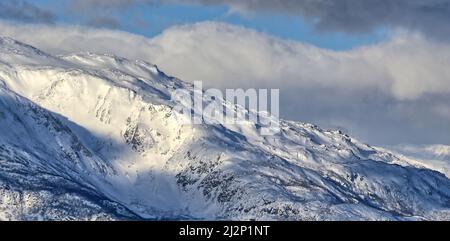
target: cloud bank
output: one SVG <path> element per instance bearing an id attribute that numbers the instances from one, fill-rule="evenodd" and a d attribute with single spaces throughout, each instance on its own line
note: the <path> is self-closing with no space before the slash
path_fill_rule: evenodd
<path id="1" fill-rule="evenodd" d="M 256 11 L 277 12 L 300 16 L 311 22 L 320 30 L 327 30 L 353 32 L 362 32 L 369 31 L 381 26 L 396 27 L 418 30 L 431 34 L 449 36 L 450 14 L 450 1 L 446 0 L 367 0 L 363 1 L 355 0 L 318 0 L 314 1 L 308 0 L 285 0 L 277 1 L 255 0 L 248 1 L 232 0 L 193 0 L 203 4 L 227 4 L 237 11 L 252 12 Z"/>
<path id="2" fill-rule="evenodd" d="M 330 51 L 295 41 L 288 41 L 240 27 L 214 22 L 206 22 L 196 24 L 173 27 L 152 39 L 119 31 L 93 29 L 81 27 L 21 25 L 22 26 L 0 23 L 0 35 L 6 35 L 31 44 L 52 53 L 68 53 L 84 51 L 112 53 L 130 58 L 146 60 L 154 63 L 169 74 L 188 80 L 203 80 L 207 86 L 223 88 L 281 88 L 282 116 L 287 118 L 346 128 L 358 136 L 375 144 L 396 144 L 406 142 L 421 144 L 440 143 L 449 145 L 450 121 L 450 71 L 447 67 L 450 63 L 450 45 L 443 42 L 430 40 L 419 34 L 397 33 L 388 41 L 371 46 L 345 51 Z"/>
<path id="3" fill-rule="evenodd" d="M 325 31 L 356 33 L 366 33 L 378 28 L 398 28 L 421 32 L 426 35 L 443 40 L 448 40 L 450 36 L 450 0 L 362 0 L 279 0 L 275 1 L 261 0 L 250 0 L 246 1 L 238 0 L 127 0 L 72 0 L 72 8 L 82 13 L 87 10 L 116 9 L 122 9 L 144 4 L 171 4 L 176 3 L 210 5 L 225 5 L 230 7 L 232 11 L 245 14 L 260 13 L 275 13 L 301 17 L 315 26 L 318 31 Z"/>

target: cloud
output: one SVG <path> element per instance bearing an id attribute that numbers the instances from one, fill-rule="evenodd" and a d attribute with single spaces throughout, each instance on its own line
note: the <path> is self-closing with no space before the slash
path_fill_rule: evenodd
<path id="1" fill-rule="evenodd" d="M 136 14 L 136 9 L 131 10 L 131 8 L 141 5 L 145 5 L 156 4 L 157 0 L 70 0 L 65 3 L 65 9 L 67 13 L 73 16 L 85 25 L 93 27 L 102 27 L 112 29 L 121 29 L 125 26 L 129 25 L 131 19 L 131 23 L 135 27 L 143 29 L 148 28 L 149 24 L 140 14 Z M 132 12 L 132 20 L 130 17 L 122 18 L 125 14 Z"/>
<path id="2" fill-rule="evenodd" d="M 149 56 L 151 56 L 151 47 L 149 50 L 150 39 L 142 36 L 129 33 L 118 30 L 97 29 L 91 27 L 77 26 L 52 25 L 52 26 L 37 24 L 11 24 L 0 21 L 0 36 L 7 36 L 15 39 L 35 46 L 50 53 L 57 54 L 62 54 L 76 52 L 110 53 L 130 58 L 143 59 L 149 60 Z"/>
<path id="3" fill-rule="evenodd" d="M 157 0 L 73 0 L 69 3 L 69 7 L 74 10 L 84 11 L 88 10 L 97 9 L 95 10 L 102 9 L 116 9 L 114 10 L 128 8 L 134 5 L 141 4 L 146 4 L 150 3 L 157 2 Z"/>
<path id="4" fill-rule="evenodd" d="M 87 25 L 95 27 L 101 27 L 113 29 L 120 29 L 121 27 L 120 21 L 117 19 L 113 17 L 105 16 L 93 16 L 87 21 Z"/>
<path id="5" fill-rule="evenodd" d="M 419 144 L 431 143 L 450 144 L 450 118 L 447 107 L 450 102 L 450 72 L 447 68 L 450 64 L 450 45 L 443 42 L 431 40 L 420 35 L 407 32 L 398 32 L 390 39 L 381 43 L 346 51 L 332 51 L 295 41 L 289 41 L 244 28 L 215 22 L 206 22 L 195 24 L 172 27 L 152 39 L 120 31 L 94 29 L 83 27 L 20 25 L 0 24 L 0 35 L 6 35 L 31 44 L 52 53 L 67 53 L 85 51 L 111 53 L 130 58 L 153 62 L 169 74 L 188 80 L 203 80 L 206 86 L 224 88 L 281 88 L 282 117 L 311 122 L 326 126 L 344 127 L 363 139 L 376 144 L 396 144 L 404 142 Z"/>
<path id="6" fill-rule="evenodd" d="M 122 9 L 141 4 L 162 4 L 185 3 L 208 5 L 227 5 L 235 12 L 246 14 L 256 13 L 260 12 L 286 14 L 300 17 L 314 25 L 318 31 L 325 31 L 355 33 L 365 33 L 370 32 L 378 28 L 400 28 L 414 31 L 418 31 L 435 38 L 443 40 L 448 40 L 450 36 L 450 0 L 366 0 L 362 1 L 358 0 L 279 0 L 275 1 L 259 0 L 251 0 L 247 1 L 237 0 L 127 0 L 78 0 L 71 3 L 74 8 L 83 10 L 90 9 Z"/>
<path id="7" fill-rule="evenodd" d="M 429 41 L 421 36 L 404 33 L 399 33 L 389 41 L 370 46 L 347 51 L 335 51 L 322 49 L 314 46 L 294 41 L 288 41 L 247 29 L 225 24 L 209 22 L 191 25 L 187 25 L 171 28 L 160 35 L 152 39 L 152 46 L 159 46 L 152 51 L 155 55 L 152 60 L 162 63 L 170 63 L 165 66 L 170 73 L 181 74 L 186 78 L 191 79 L 215 80 L 215 85 L 234 85 L 238 84 L 251 85 L 255 82 L 259 84 L 290 86 L 295 85 L 304 87 L 337 88 L 343 88 L 347 90 L 357 90 L 371 88 L 375 88 L 385 92 L 400 100 L 414 99 L 430 93 L 450 93 L 450 71 L 446 68 L 450 63 L 450 46 L 442 43 Z"/>
<path id="8" fill-rule="evenodd" d="M 0 3 L 0 18 L 9 20 L 13 20 L 23 22 L 33 22 L 50 23 L 55 20 L 55 15 L 50 11 L 31 4 L 24 0 L 2 0 Z"/>
<path id="9" fill-rule="evenodd" d="M 216 22 L 204 22 L 196 24 L 183 25 L 170 28 L 154 38 L 149 38 L 120 31 L 113 31 L 82 27 L 23 25 L 0 24 L 0 34 L 7 35 L 37 46 L 54 53 L 65 53 L 83 51 L 114 53 L 123 56 L 155 62 L 172 74 L 190 80 L 208 80 L 212 85 L 226 87 L 230 85 L 260 85 L 271 86 L 275 85 L 329 88 L 336 88 L 348 90 L 356 90 L 375 88 L 399 100 L 412 100 L 428 94 L 450 94 L 450 71 L 447 67 L 450 63 L 450 45 L 444 43 L 431 41 L 417 34 L 399 32 L 388 41 L 347 51 L 336 51 L 319 48 L 302 42 L 285 40 L 242 27 Z"/>
<path id="10" fill-rule="evenodd" d="M 255 0 L 248 1 L 232 0 L 191 0 L 194 2 L 205 4 L 227 4 L 233 9 L 238 12 L 256 12 L 260 11 L 294 15 L 302 17 L 311 23 L 320 31 L 333 31 L 353 33 L 364 33 L 382 27 L 405 28 L 403 29 L 422 31 L 420 32 L 444 39 L 450 37 L 450 0 L 366 0 L 362 1 L 358 0 L 318 0 L 314 1 L 310 0 L 281 0 L 277 1 Z"/>
<path id="11" fill-rule="evenodd" d="M 279 0 L 275 1 L 259 0 L 244 1 L 240 0 L 69 0 L 62 3 L 70 13 L 80 20 L 89 19 L 83 23 L 93 26 L 104 26 L 116 28 L 120 26 L 120 16 L 126 11 L 138 6 L 149 5 L 174 4 L 226 5 L 234 12 L 245 14 L 262 13 L 274 13 L 300 17 L 314 26 L 316 30 L 326 32 L 341 32 L 357 34 L 363 34 L 379 29 L 402 29 L 419 32 L 426 36 L 443 41 L 448 41 L 450 37 L 450 0 L 361 0 Z M 54 22 L 55 14 L 35 4 L 31 4 L 25 0 L 14 1 L 10 0 L 2 0 L 0 4 L 0 18 L 29 22 Z M 103 17 L 98 17 L 99 13 Z"/>

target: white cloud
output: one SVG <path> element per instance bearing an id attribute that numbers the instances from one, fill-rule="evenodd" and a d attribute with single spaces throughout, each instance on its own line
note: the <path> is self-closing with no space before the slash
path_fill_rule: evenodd
<path id="1" fill-rule="evenodd" d="M 169 73 L 190 80 L 202 80 L 213 86 L 288 86 L 306 88 L 342 88 L 350 90 L 377 88 L 387 92 L 398 99 L 415 99 L 425 94 L 442 93 L 450 93 L 450 52 L 450 45 L 427 40 L 419 35 L 401 33 L 386 42 L 371 46 L 347 51 L 338 51 L 327 50 L 295 41 L 289 41 L 270 36 L 248 29 L 220 23 L 207 22 L 197 24 L 172 27 L 153 39 L 120 31 L 103 30 L 81 27 L 16 25 L 0 24 L 0 34 L 26 42 L 53 53 L 64 53 L 84 51 L 113 53 L 122 56 L 146 60 L 157 64 Z"/>
<path id="2" fill-rule="evenodd" d="M 169 74 L 188 80 L 203 80 L 208 86 L 221 87 L 271 87 L 280 88 L 285 117 L 314 122 L 327 125 L 340 125 L 358 133 L 366 139 L 382 142 L 386 139 L 390 139 L 394 142 L 406 141 L 414 135 L 414 142 L 427 141 L 450 142 L 449 137 L 442 133 L 450 129 L 449 119 L 444 120 L 433 110 L 428 110 L 428 105 L 441 105 L 447 101 L 450 90 L 450 47 L 447 43 L 430 40 L 420 35 L 405 32 L 396 34 L 390 39 L 382 43 L 346 51 L 332 51 L 295 41 L 285 40 L 240 27 L 214 22 L 205 22 L 196 24 L 172 27 L 155 38 L 150 38 L 119 31 L 94 29 L 85 27 L 13 25 L 0 22 L 0 35 L 5 35 L 33 45 L 52 53 L 64 53 L 85 51 L 113 53 L 122 56 L 153 62 Z"/>
<path id="3" fill-rule="evenodd" d="M 387 42 L 372 46 L 349 51 L 339 52 L 322 49 L 298 42 L 284 40 L 239 27 L 224 24 L 212 23 L 202 23 L 172 28 L 152 40 L 153 45 L 158 46 L 154 60 L 170 72 L 191 79 L 197 79 L 213 81 L 213 85 L 224 85 L 233 86 L 245 84 L 254 85 L 288 86 L 306 88 L 312 87 L 341 88 L 354 90 L 374 87 L 388 92 L 398 99 L 413 99 L 429 93 L 450 93 L 450 72 L 447 67 L 450 63 L 450 45 L 428 41 L 419 35 L 405 34 L 400 34 Z"/>
<path id="4" fill-rule="evenodd" d="M 0 22 L 0 35 L 7 36 L 32 45 L 48 52 L 55 54 L 61 54 L 86 51 L 107 53 L 111 53 L 132 58 L 147 58 L 145 48 L 145 46 L 149 46 L 150 40 L 142 36 L 134 35 L 130 33 L 105 29 L 105 30 L 98 29 L 79 26 L 72 26 L 54 25 L 50 26 L 44 25 L 34 25 L 12 24 L 4 22 Z"/>

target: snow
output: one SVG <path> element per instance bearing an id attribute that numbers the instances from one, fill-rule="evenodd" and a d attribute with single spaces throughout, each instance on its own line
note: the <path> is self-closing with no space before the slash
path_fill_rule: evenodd
<path id="1" fill-rule="evenodd" d="M 65 56 L 52 56 L 25 44 L 10 39 L 0 38 L 0 122 L 0 190 L 3 199 L 0 203 L 0 219 L 172 219 L 293 220 L 357 220 L 450 219 L 450 180 L 437 169 L 417 165 L 409 159 L 386 150 L 364 144 L 339 131 L 325 130 L 310 124 L 281 120 L 280 133 L 274 136 L 260 136 L 256 123 L 213 125 L 183 125 L 178 122 L 179 115 L 172 108 L 177 104 L 169 98 L 177 87 L 192 91 L 190 84 L 168 76 L 152 64 L 125 59 L 117 56 L 88 53 L 76 53 Z M 51 203 L 69 206 L 72 201 L 72 208 L 66 209 L 46 204 Z M 16 193 L 29 193 L 27 197 L 12 198 Z M 223 102 L 225 108 L 235 109 L 230 103 Z"/>
<path id="2" fill-rule="evenodd" d="M 388 148 L 391 150 L 390 152 L 394 153 L 402 159 L 405 163 L 438 171 L 444 174 L 448 177 L 450 177 L 450 146 L 444 145 L 401 145 Z"/>

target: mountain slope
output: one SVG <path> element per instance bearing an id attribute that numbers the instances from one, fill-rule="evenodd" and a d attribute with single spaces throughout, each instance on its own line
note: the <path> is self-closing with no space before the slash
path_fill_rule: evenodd
<path id="1" fill-rule="evenodd" d="M 193 91 L 191 85 L 160 72 L 156 66 L 140 61 L 133 61 L 114 56 L 87 53 L 64 56 L 53 56 L 11 39 L 0 38 L 0 104 L 1 133 L 0 137 L 1 189 L 3 199 L 0 203 L 0 219 L 61 219 L 65 218 L 82 219 L 257 219 L 292 220 L 343 220 L 450 219 L 450 179 L 438 172 L 413 166 L 390 153 L 365 145 L 338 131 L 327 131 L 309 124 L 281 120 L 281 132 L 273 136 L 259 136 L 257 124 L 249 121 L 241 125 L 224 124 L 182 125 L 178 121 L 181 116 L 173 109 L 178 103 L 170 99 L 172 91 L 180 88 Z M 235 109 L 233 105 L 223 102 L 224 108 Z M 53 206 L 40 203 L 58 203 Z"/>
<path id="2" fill-rule="evenodd" d="M 402 157 L 402 159 L 406 159 L 410 163 L 415 163 L 416 165 L 426 167 L 426 168 L 436 170 L 444 174 L 448 177 L 450 177 L 450 146 L 442 145 L 401 145 L 390 148 L 398 155 Z"/>
<path id="3" fill-rule="evenodd" d="M 127 208 L 111 201 L 95 189 L 95 178 L 92 174 L 103 174 L 112 171 L 106 164 L 95 158 L 93 154 L 81 144 L 76 136 L 60 119 L 62 117 L 41 108 L 23 98 L 0 86 L 0 215 L 0 219 L 15 219 L 37 220 L 41 219 L 64 220 L 76 219 L 91 220 L 126 219 L 138 217 L 128 211 Z"/>

